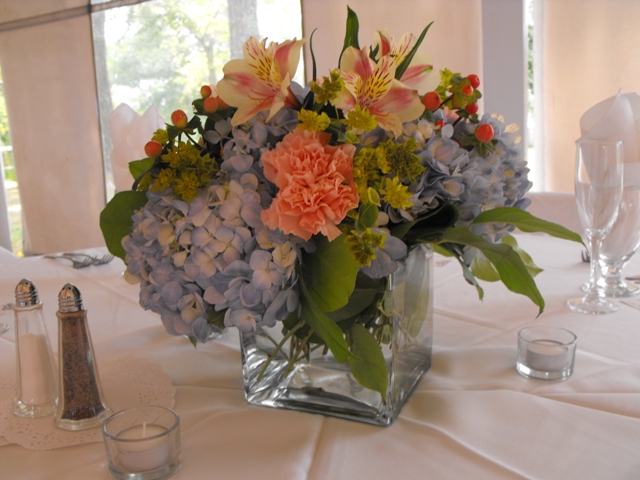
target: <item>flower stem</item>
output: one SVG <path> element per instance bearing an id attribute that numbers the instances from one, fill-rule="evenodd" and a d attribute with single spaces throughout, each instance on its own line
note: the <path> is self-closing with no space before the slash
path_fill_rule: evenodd
<path id="1" fill-rule="evenodd" d="M 274 357 L 282 348 L 288 339 L 298 330 L 304 326 L 305 324 L 303 320 L 300 320 L 292 329 L 287 332 L 283 338 L 278 344 L 272 353 L 268 355 L 267 359 L 265 363 L 261 369 L 257 378 L 257 382 L 261 380 L 268 366 L 271 362 Z"/>
<path id="2" fill-rule="evenodd" d="M 284 374 L 285 377 L 288 376 L 292 369 L 294 364 L 302 358 L 300 355 L 302 353 L 304 357 L 304 351 L 308 341 L 314 331 L 312 328 L 299 343 L 297 347 L 295 352 L 291 352 L 290 359 Z"/>

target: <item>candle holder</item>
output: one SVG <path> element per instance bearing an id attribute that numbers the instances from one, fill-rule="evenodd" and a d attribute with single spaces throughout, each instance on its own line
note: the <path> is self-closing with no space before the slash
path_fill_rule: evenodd
<path id="1" fill-rule="evenodd" d="M 171 477 L 180 469 L 181 463 L 180 430 L 180 418 L 173 410 L 162 407 L 144 406 L 121 411 L 111 416 L 105 423 L 102 430 L 105 444 L 110 476 L 118 480 L 159 480 Z"/>
<path id="2" fill-rule="evenodd" d="M 518 334 L 518 348 L 516 368 L 519 373 L 528 378 L 548 380 L 564 380 L 570 377 L 573 373 L 577 340 L 576 335 L 565 329 L 547 326 L 532 326 L 520 330 Z"/>

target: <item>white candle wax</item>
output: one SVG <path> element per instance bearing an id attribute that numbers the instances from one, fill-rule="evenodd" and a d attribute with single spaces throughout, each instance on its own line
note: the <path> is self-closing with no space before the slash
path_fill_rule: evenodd
<path id="1" fill-rule="evenodd" d="M 118 442 L 118 454 L 119 462 L 124 469 L 133 472 L 138 472 L 157 469 L 169 463 L 171 454 L 169 436 L 165 435 L 156 438 L 152 438 L 167 431 L 164 426 L 153 424 L 144 424 L 131 427 L 123 431 L 118 434 L 118 439 L 137 440 L 132 442 Z"/>
<path id="2" fill-rule="evenodd" d="M 525 362 L 528 367 L 534 370 L 549 372 L 560 371 L 566 368 L 568 348 L 564 345 L 554 342 L 546 340 L 540 340 L 527 345 L 526 356 Z"/>

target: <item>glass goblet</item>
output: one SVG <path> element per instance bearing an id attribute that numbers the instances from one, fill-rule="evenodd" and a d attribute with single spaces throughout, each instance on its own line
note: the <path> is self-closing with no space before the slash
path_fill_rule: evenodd
<path id="1" fill-rule="evenodd" d="M 600 314 L 611 313 L 617 310 L 618 306 L 605 298 L 604 291 L 597 285 L 602 273 L 599 265 L 601 248 L 603 239 L 611 230 L 615 221 L 622 196 L 623 180 L 622 149 L 622 141 L 614 142 L 585 139 L 579 139 L 576 143 L 576 159 L 575 180 L 576 202 L 580 220 L 590 245 L 591 258 L 590 265 L 590 281 L 589 288 L 584 297 L 571 299 L 566 303 L 570 309 L 577 312 L 591 314 Z"/>
<path id="2" fill-rule="evenodd" d="M 640 245 L 640 186 L 632 185 L 624 188 L 616 222 L 611 231 L 605 238 L 602 245 L 600 263 L 603 275 L 600 284 L 606 296 L 611 297 L 630 297 L 640 294 L 640 288 L 632 284 L 627 284 L 622 277 L 622 270 L 632 257 Z"/>

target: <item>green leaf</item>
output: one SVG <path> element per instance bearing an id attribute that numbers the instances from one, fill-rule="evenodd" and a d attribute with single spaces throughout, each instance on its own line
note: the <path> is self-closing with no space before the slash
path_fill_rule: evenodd
<path id="1" fill-rule="evenodd" d="M 216 326 L 221 329 L 225 329 L 224 318 L 227 308 L 219 311 L 213 310 L 209 313 L 207 320 L 208 323 Z"/>
<path id="2" fill-rule="evenodd" d="M 123 191 L 116 194 L 106 206 L 100 215 L 100 227 L 107 247 L 110 253 L 124 260 L 125 258 L 125 252 L 121 244 L 122 239 L 130 233 L 133 221 L 132 218 L 133 214 L 147 203 L 146 192 L 128 191 Z"/>
<path id="3" fill-rule="evenodd" d="M 380 346 L 373 335 L 365 328 L 359 324 L 355 324 L 351 329 L 352 351 L 360 360 L 349 359 L 348 362 L 351 372 L 355 378 L 362 386 L 378 392 L 382 395 L 383 401 L 386 402 L 386 398 L 389 376 L 389 371 Z"/>
<path id="4" fill-rule="evenodd" d="M 349 249 L 349 245 L 344 241 L 344 234 L 330 242 L 324 235 L 317 235 L 314 239 L 317 245 L 317 250 L 311 254 L 303 254 L 302 266 L 305 277 L 311 280 L 309 287 L 310 296 L 314 303 L 323 312 L 332 312 L 346 305 L 354 288 L 359 265 L 354 259 Z"/>
<path id="5" fill-rule="evenodd" d="M 401 223 L 395 226 L 391 230 L 391 234 L 396 237 L 402 239 L 407 243 L 426 242 L 436 241 L 441 237 L 442 233 L 455 224 L 459 217 L 459 211 L 456 207 L 448 202 L 420 217 L 412 222 Z"/>
<path id="6" fill-rule="evenodd" d="M 516 240 L 513 236 L 509 235 L 502 239 L 502 243 L 504 243 L 512 247 L 518 254 L 529 271 L 530 274 L 534 277 L 538 274 L 544 271 L 536 265 L 530 255 L 519 247 Z"/>
<path id="7" fill-rule="evenodd" d="M 410 52 L 401 63 L 396 70 L 395 77 L 396 79 L 400 79 L 410 64 L 417 51 L 433 22 L 432 22 L 428 25 L 427 25 L 418 38 L 414 46 Z"/>
<path id="8" fill-rule="evenodd" d="M 491 282 L 495 282 L 500 280 L 500 276 L 498 272 L 491 262 L 484 258 L 480 258 L 480 255 L 477 255 L 473 260 L 470 269 L 474 276 L 479 279 L 485 281 Z"/>
<path id="9" fill-rule="evenodd" d="M 311 34 L 310 37 L 309 42 L 309 46 L 312 62 L 312 80 L 316 81 L 317 75 L 317 70 L 316 61 L 313 49 L 313 35 L 316 33 L 314 32 L 318 29 L 314 29 Z"/>
<path id="10" fill-rule="evenodd" d="M 188 338 L 190 342 L 193 346 L 194 348 L 197 347 L 198 340 L 197 337 L 193 336 L 188 336 Z"/>
<path id="11" fill-rule="evenodd" d="M 362 203 L 360 206 L 358 214 L 358 219 L 366 228 L 370 228 L 374 226 L 377 219 L 379 211 L 376 205 Z"/>
<path id="12" fill-rule="evenodd" d="M 473 234 L 467 228 L 461 227 L 450 228 L 443 236 L 441 242 L 450 242 L 478 248 L 496 268 L 504 285 L 511 291 L 524 295 L 531 299 L 533 303 L 539 307 L 539 315 L 544 311 L 544 300 L 527 268 L 517 253 L 508 244 L 494 244 L 486 241 L 481 237 Z"/>
<path id="13" fill-rule="evenodd" d="M 154 165 L 155 160 L 151 158 L 145 158 L 145 159 L 129 162 L 129 170 L 132 175 L 134 179 L 136 179 L 148 170 Z"/>
<path id="14" fill-rule="evenodd" d="M 345 50 L 349 47 L 354 47 L 359 50 L 358 32 L 359 30 L 359 21 L 356 13 L 347 5 L 348 12 L 346 24 L 346 30 L 344 43 L 342 51 L 340 55 L 338 64 L 339 66 L 343 54 Z"/>
<path id="15" fill-rule="evenodd" d="M 336 324 L 322 313 L 311 297 L 311 295 L 305 284 L 304 279 L 300 278 L 300 284 L 302 293 L 301 304 L 302 308 L 301 317 L 322 339 L 329 348 L 338 362 L 345 363 L 348 358 L 357 358 L 349 350 L 342 331 Z"/>
<path id="16" fill-rule="evenodd" d="M 484 296 L 484 292 L 470 268 L 465 264 L 461 256 L 456 255 L 455 257 L 458 261 L 462 269 L 464 278 L 468 283 L 476 288 L 480 300 L 483 300 Z"/>
<path id="17" fill-rule="evenodd" d="M 507 223 L 516 227 L 524 232 L 542 232 L 557 238 L 583 243 L 582 239 L 580 235 L 560 225 L 540 219 L 525 211 L 517 208 L 512 208 L 504 207 L 485 211 L 476 217 L 472 225 L 483 223 Z"/>
<path id="18" fill-rule="evenodd" d="M 336 322 L 339 322 L 348 319 L 357 315 L 364 311 L 375 300 L 377 295 L 385 290 L 386 283 L 386 279 L 373 279 L 362 273 L 358 272 L 356 280 L 356 284 L 353 292 L 349 298 L 347 304 L 338 310 L 328 313 L 327 317 Z"/>

